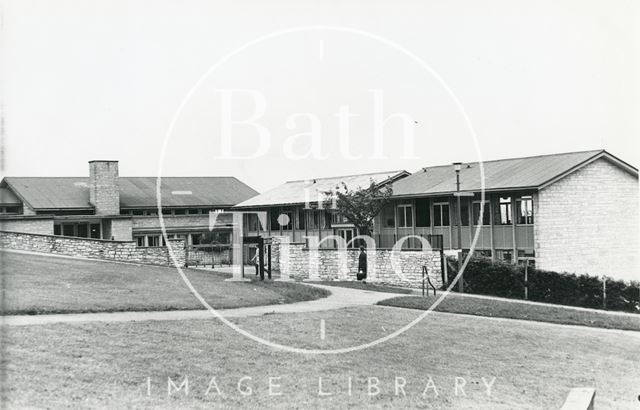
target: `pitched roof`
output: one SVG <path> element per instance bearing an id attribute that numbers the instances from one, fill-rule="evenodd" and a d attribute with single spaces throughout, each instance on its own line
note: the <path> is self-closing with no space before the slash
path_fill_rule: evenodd
<path id="1" fill-rule="evenodd" d="M 256 191 L 234 177 L 163 177 L 161 188 L 163 206 L 171 207 L 180 206 L 231 206 L 258 194 Z M 35 209 L 90 209 L 94 208 L 89 204 L 89 178 L 85 177 L 7 177 L 3 180 L 17 195 Z M 153 207 L 157 206 L 156 195 L 156 177 L 119 177 L 120 199 L 120 208 L 145 207 Z"/>
<path id="2" fill-rule="evenodd" d="M 0 204 L 10 204 L 12 205 L 17 204 L 21 204 L 21 202 L 12 191 L 6 188 L 0 187 Z"/>
<path id="3" fill-rule="evenodd" d="M 622 167 L 637 176 L 637 169 L 603 150 L 585 151 L 487 161 L 482 162 L 485 180 L 485 191 L 492 191 L 516 189 L 539 189 L 599 158 L 604 158 Z M 392 184 L 394 196 L 417 196 L 445 194 L 450 194 L 456 191 L 456 177 L 453 165 L 427 167 Z M 478 162 L 463 164 L 460 174 L 461 191 L 472 191 L 477 192 L 481 190 L 481 174 Z"/>
<path id="4" fill-rule="evenodd" d="M 406 171 L 388 171 L 384 172 L 332 177 L 303 180 L 289 181 L 270 190 L 247 200 L 235 206 L 238 207 L 254 207 L 284 205 L 302 204 L 307 201 L 314 202 L 318 201 L 318 196 L 323 194 L 328 191 L 338 188 L 342 188 L 342 183 L 346 184 L 348 188 L 352 189 L 369 186 L 372 180 L 376 183 L 382 183 L 388 181 L 392 181 L 410 174 Z"/>

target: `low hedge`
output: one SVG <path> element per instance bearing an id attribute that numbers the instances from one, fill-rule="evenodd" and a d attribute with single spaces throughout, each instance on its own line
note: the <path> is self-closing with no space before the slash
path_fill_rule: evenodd
<path id="1" fill-rule="evenodd" d="M 606 279 L 606 308 L 603 302 L 603 283 L 601 278 L 587 275 L 580 275 L 542 270 L 528 267 L 528 300 L 557 304 L 592 308 L 633 312 L 640 312 L 640 284 L 636 282 L 628 282 Z M 489 258 L 481 257 L 472 257 L 468 263 L 464 273 L 464 293 L 479 294 L 518 299 L 524 299 L 525 280 L 524 267 L 508 263 L 493 261 Z M 455 278 L 456 272 L 452 271 L 449 277 L 450 282 Z M 456 266 L 456 260 L 452 258 L 450 266 Z M 452 290 L 457 291 L 459 286 L 455 286 Z"/>

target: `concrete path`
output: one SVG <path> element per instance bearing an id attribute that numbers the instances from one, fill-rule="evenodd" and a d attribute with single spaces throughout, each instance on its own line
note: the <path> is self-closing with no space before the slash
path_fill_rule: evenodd
<path id="1" fill-rule="evenodd" d="M 288 304 L 273 305 L 217 310 L 225 318 L 245 317 L 276 313 L 290 313 L 323 311 L 358 306 L 373 305 L 382 300 L 398 296 L 398 294 L 386 293 L 349 288 L 332 287 L 313 284 L 315 286 L 330 291 L 331 295 L 325 298 L 309 301 L 299 302 Z M 153 320 L 159 321 L 170 320 L 205 319 L 214 317 L 211 312 L 204 310 L 187 310 L 181 311 L 118 312 L 104 313 L 58 314 L 36 315 L 20 315 L 0 317 L 0 324 L 10 326 L 44 325 L 58 323 L 111 322 L 146 321 Z"/>

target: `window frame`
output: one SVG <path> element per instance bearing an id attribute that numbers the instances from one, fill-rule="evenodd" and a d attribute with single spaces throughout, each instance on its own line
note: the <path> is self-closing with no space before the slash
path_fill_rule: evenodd
<path id="1" fill-rule="evenodd" d="M 471 220 L 473 226 L 490 226 L 492 225 L 491 202 L 490 200 L 485 199 L 484 204 L 485 202 L 484 211 L 482 216 L 482 220 L 480 225 L 477 224 L 479 218 L 476 214 L 476 205 L 478 205 L 478 214 L 480 211 L 479 207 L 482 201 L 480 200 L 476 200 L 472 201 Z M 485 216 L 489 217 L 488 218 L 488 223 L 484 223 Z"/>
<path id="2" fill-rule="evenodd" d="M 421 228 L 426 228 L 431 227 L 431 204 L 429 198 L 420 198 L 415 200 L 415 226 Z M 426 225 L 419 224 L 418 222 L 421 218 L 420 219 L 419 215 L 427 216 L 426 217 L 426 220 L 424 219 L 420 222 L 426 221 L 426 223 Z M 426 208 L 426 215 L 422 213 Z M 423 206 L 425 207 L 420 210 Z"/>
<path id="3" fill-rule="evenodd" d="M 381 214 L 381 222 L 382 228 L 391 229 L 396 228 L 397 224 L 395 208 L 392 204 L 387 204 L 381 211 L 380 216 Z M 389 220 L 392 220 L 392 224 L 388 224 Z"/>
<path id="4" fill-rule="evenodd" d="M 413 204 L 408 203 L 397 204 L 396 209 L 397 214 L 396 218 L 397 228 L 413 228 Z"/>
<path id="5" fill-rule="evenodd" d="M 533 195 L 529 194 L 530 195 L 521 195 L 516 198 L 517 219 L 516 223 L 519 225 L 529 226 L 535 224 L 535 220 L 533 199 Z M 524 216 L 525 222 L 521 222 L 521 218 L 523 218 L 521 211 L 522 211 L 522 204 L 526 202 L 530 203 L 530 215 Z"/>
<path id="6" fill-rule="evenodd" d="M 289 219 L 289 222 L 285 225 L 281 225 L 282 231 L 293 231 L 294 224 L 293 211 L 290 209 L 282 209 L 278 216 L 283 215 L 287 215 Z"/>
<path id="7" fill-rule="evenodd" d="M 433 202 L 433 227 L 439 227 L 437 228 L 447 227 L 451 227 L 450 208 L 451 208 L 449 202 L 443 201 L 439 202 Z M 444 219 L 443 206 L 447 206 L 447 225 L 444 224 Z M 439 212 L 436 211 L 436 208 L 439 208 Z M 439 218 L 439 225 L 438 222 L 437 215 Z"/>
<path id="8" fill-rule="evenodd" d="M 505 226 L 513 225 L 514 220 L 513 217 L 513 195 L 509 195 L 504 197 L 499 194 L 496 198 L 497 206 L 496 210 L 497 214 L 497 218 L 494 222 L 494 225 Z M 503 211 L 502 213 L 503 207 L 507 208 L 508 212 L 506 214 L 507 221 L 504 224 L 502 221 Z"/>

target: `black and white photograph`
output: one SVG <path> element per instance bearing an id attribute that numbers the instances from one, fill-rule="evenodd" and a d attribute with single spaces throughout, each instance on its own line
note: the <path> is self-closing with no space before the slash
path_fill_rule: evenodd
<path id="1" fill-rule="evenodd" d="M 397 0 L 186 0 L 0 0 L 0 409 L 447 409 L 640 410 L 640 119 L 640 2 L 629 0 Z"/>

